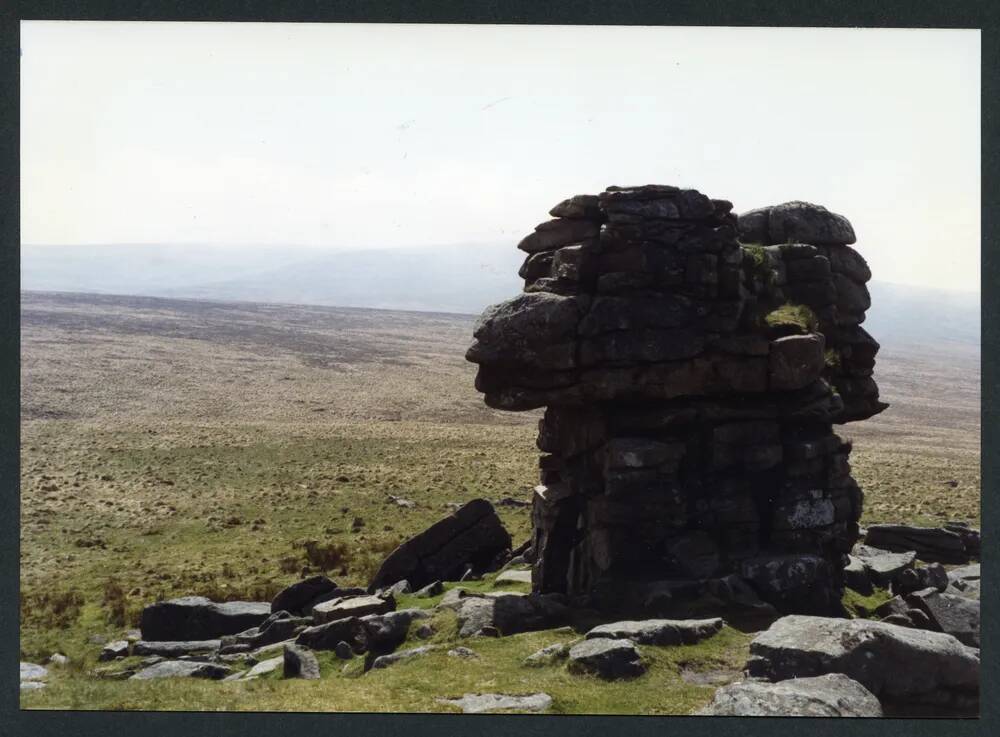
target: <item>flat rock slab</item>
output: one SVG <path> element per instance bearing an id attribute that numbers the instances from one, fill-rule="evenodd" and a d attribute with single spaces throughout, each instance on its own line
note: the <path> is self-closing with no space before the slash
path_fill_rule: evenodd
<path id="1" fill-rule="evenodd" d="M 459 699 L 438 699 L 439 702 L 453 705 L 462 709 L 463 713 L 483 713 L 503 711 L 532 712 L 536 713 L 548 711 L 552 704 L 552 698 L 547 694 L 539 692 L 531 695 L 519 696 L 500 694 L 465 694 Z"/>
<path id="2" fill-rule="evenodd" d="M 222 679 L 232 674 L 232 670 L 228 667 L 216 664 L 192 661 L 167 660 L 157 663 L 130 676 L 129 680 L 145 680 L 176 677 L 186 677 L 203 678 L 217 680 Z"/>
<path id="3" fill-rule="evenodd" d="M 149 641 L 204 640 L 215 639 L 225 635 L 234 635 L 261 624 L 271 614 L 271 605 L 267 602 L 231 602 L 217 603 L 203 597 L 190 596 L 155 603 L 146 607 L 142 612 L 140 626 L 143 639 Z"/>
<path id="4" fill-rule="evenodd" d="M 34 681 L 41 680 L 47 677 L 49 671 L 43 666 L 24 662 L 20 662 L 19 667 L 19 681 Z"/>
<path id="5" fill-rule="evenodd" d="M 107 644 L 103 647 L 98 657 L 99 661 L 104 662 L 128 656 L 129 652 L 130 644 L 128 640 L 118 640 Z"/>
<path id="6" fill-rule="evenodd" d="M 586 633 L 586 639 L 600 638 L 627 639 L 639 644 L 658 645 L 671 645 L 694 644 L 721 631 L 724 621 L 720 618 L 694 620 L 654 619 L 638 621 L 623 621 L 596 626 Z"/>
<path id="7" fill-rule="evenodd" d="M 222 679 L 227 681 L 234 680 L 244 681 L 255 680 L 260 677 L 275 671 L 283 666 L 284 659 L 283 656 L 280 656 L 262 661 L 256 664 L 246 672 L 233 674 Z"/>
<path id="8" fill-rule="evenodd" d="M 168 658 L 191 654 L 205 654 L 217 651 L 221 645 L 221 640 L 217 639 L 210 640 L 186 641 L 150 641 L 140 640 L 133 645 L 133 655 L 152 656 L 156 655 Z"/>
<path id="9" fill-rule="evenodd" d="M 857 681 L 883 701 L 917 704 L 932 700 L 946 708 L 949 704 L 967 704 L 978 699 L 980 662 L 978 651 L 963 644 L 950 635 L 867 620 L 852 620 L 796 615 L 781 618 L 751 642 L 747 668 L 749 675 L 774 681 L 823 675 L 829 673 L 841 673 Z"/>
<path id="10" fill-rule="evenodd" d="M 916 559 L 916 553 L 912 551 L 896 552 L 859 544 L 855 546 L 852 552 L 854 557 L 861 562 L 868 573 L 871 582 L 880 587 L 886 587 L 905 570 L 913 569 Z"/>
<path id="11" fill-rule="evenodd" d="M 312 612 L 314 621 L 319 624 L 349 617 L 360 617 L 371 614 L 382 614 L 396 609 L 393 597 L 383 598 L 372 595 L 366 595 L 332 600 L 320 603 L 313 607 Z"/>
<path id="12" fill-rule="evenodd" d="M 20 681 L 19 688 L 20 691 L 26 691 L 39 690 L 45 688 L 46 685 L 45 682 L 39 681 Z"/>
<path id="13" fill-rule="evenodd" d="M 616 639 L 596 638 L 582 641 L 570 648 L 568 655 L 568 667 L 571 672 L 593 674 L 607 680 L 633 678 L 643 674 L 646 670 L 633 641 L 625 639 Z"/>
<path id="14" fill-rule="evenodd" d="M 566 659 L 571 645 L 564 643 L 558 643 L 544 647 L 523 660 L 525 665 L 533 667 L 538 667 L 547 665 L 551 665 Z"/>
<path id="15" fill-rule="evenodd" d="M 881 705 L 877 698 L 861 684 L 841 674 L 827 674 L 822 676 L 792 679 L 773 683 L 765 681 L 746 681 L 725 686 L 716 691 L 712 702 L 697 713 L 701 715 L 724 716 L 789 716 L 812 717 L 883 717 Z"/>
<path id="16" fill-rule="evenodd" d="M 865 544 L 896 552 L 914 551 L 918 559 L 929 562 L 954 563 L 968 563 L 970 556 L 963 539 L 959 533 L 942 528 L 935 528 L 900 525 L 870 525 L 866 535 Z"/>
<path id="17" fill-rule="evenodd" d="M 378 656 L 372 663 L 372 669 L 382 669 L 403 661 L 409 660 L 419 656 L 425 655 L 433 650 L 433 646 L 421 646 L 414 648 L 404 650 L 389 654 Z"/>
<path id="18" fill-rule="evenodd" d="M 498 575 L 495 580 L 495 584 L 514 583 L 523 583 L 532 584 L 532 574 L 531 570 L 505 570 Z"/>
<path id="19" fill-rule="evenodd" d="M 470 563 L 474 568 L 482 569 L 500 553 L 511 548 L 511 539 L 491 504 L 482 498 L 469 502 L 453 513 L 402 544 L 385 559 L 369 585 L 369 590 L 385 587 L 403 579 L 407 580 L 413 589 L 419 589 L 435 581 L 458 579 Z"/>

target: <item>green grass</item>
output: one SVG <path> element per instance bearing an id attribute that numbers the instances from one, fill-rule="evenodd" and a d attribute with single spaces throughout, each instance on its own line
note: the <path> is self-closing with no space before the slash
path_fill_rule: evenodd
<path id="1" fill-rule="evenodd" d="M 892 594 L 886 590 L 874 587 L 872 594 L 866 596 L 850 588 L 845 588 L 845 592 L 842 598 L 842 602 L 853 618 L 874 618 L 874 610 L 892 598 Z"/>
<path id="2" fill-rule="evenodd" d="M 795 327 L 801 334 L 815 332 L 818 328 L 818 319 L 813 311 L 805 305 L 785 304 L 768 313 L 764 318 L 766 325 L 773 328 L 788 327 Z"/>
<path id="3" fill-rule="evenodd" d="M 549 644 L 574 642 L 580 636 L 563 629 L 519 634 L 501 638 L 458 638 L 455 613 L 441 610 L 430 621 L 437 633 L 428 640 L 411 639 L 400 648 L 429 644 L 436 648 L 430 654 L 364 674 L 360 657 L 345 664 L 330 653 L 318 653 L 323 677 L 318 681 L 283 680 L 278 672 L 253 682 L 239 683 L 204 682 L 192 679 L 168 679 L 157 682 L 99 680 L 52 668 L 48 688 L 22 695 L 23 708 L 120 710 L 135 709 L 330 711 L 450 711 L 454 708 L 437 702 L 437 698 L 456 698 L 468 693 L 526 694 L 541 691 L 553 696 L 553 713 L 650 714 L 688 714 L 709 702 L 716 687 L 689 683 L 680 677 L 682 669 L 697 671 L 722 670 L 736 673 L 745 663 L 750 636 L 728 628 L 698 645 L 669 647 L 640 646 L 649 671 L 634 681 L 606 682 L 594 677 L 569 674 L 563 662 L 538 668 L 523 665 L 524 658 Z M 459 644 L 477 651 L 479 659 L 469 660 L 447 656 L 446 651 Z M 115 665 L 118 669 L 138 662 L 136 657 Z"/>

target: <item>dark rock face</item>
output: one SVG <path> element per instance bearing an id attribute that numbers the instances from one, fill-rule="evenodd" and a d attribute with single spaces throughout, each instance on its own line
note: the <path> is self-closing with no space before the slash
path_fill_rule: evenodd
<path id="1" fill-rule="evenodd" d="M 462 597 L 458 612 L 459 635 L 463 637 L 476 636 L 504 636 L 518 633 L 552 628 L 567 624 L 570 618 L 570 610 L 559 596 L 506 594 Z"/>
<path id="2" fill-rule="evenodd" d="M 490 503 L 482 498 L 469 502 L 452 514 L 402 544 L 385 559 L 369 586 L 370 592 L 406 579 L 414 590 L 442 580 L 458 580 L 470 565 L 475 569 L 484 569 L 501 553 L 511 548 L 511 538 Z"/>
<path id="3" fill-rule="evenodd" d="M 811 717 L 880 717 L 884 714 L 878 699 L 862 685 L 842 674 L 828 674 L 822 676 L 792 679 L 775 683 L 751 680 L 728 685 L 719 689 L 715 694 L 712 702 L 697 713 L 712 716 L 788 716 Z"/>
<path id="4" fill-rule="evenodd" d="M 190 596 L 155 603 L 146 607 L 141 614 L 140 629 L 144 640 L 151 641 L 184 640 L 208 640 L 239 633 L 262 623 L 271 613 L 270 604 L 265 602 L 235 602 L 215 603 L 203 597 Z"/>
<path id="5" fill-rule="evenodd" d="M 776 681 L 835 673 L 844 674 L 861 684 L 880 699 L 884 707 L 890 705 L 901 714 L 914 713 L 932 704 L 943 714 L 973 712 L 978 708 L 980 660 L 977 650 L 966 646 L 950 635 L 907 628 L 881 622 L 792 615 L 782 618 L 751 642 L 747 669 L 750 676 Z"/>
<path id="6" fill-rule="evenodd" d="M 872 376 L 879 344 L 859 326 L 870 303 L 865 283 L 872 276 L 863 258 L 847 245 L 856 240 L 848 220 L 819 206 L 796 201 L 735 217 L 730 203 L 672 186 L 611 187 L 597 196 L 578 195 L 557 205 L 545 222 L 519 245 L 530 254 L 521 270 L 525 293 L 487 309 L 476 325 L 467 359 L 479 365 L 475 384 L 489 407 L 517 411 L 547 407 L 539 426 L 540 482 L 533 500 L 533 585 L 535 592 L 597 597 L 620 604 L 652 581 L 704 582 L 739 574 L 763 600 L 787 612 L 838 614 L 847 554 L 857 540 L 862 494 L 849 472 L 850 444 L 833 432 L 833 424 L 867 418 L 885 409 Z"/>
<path id="7" fill-rule="evenodd" d="M 915 609 L 926 615 L 928 624 L 926 628 L 950 634 L 963 643 L 976 648 L 980 648 L 980 601 L 941 592 L 932 587 L 907 595 L 906 601 Z"/>
<path id="8" fill-rule="evenodd" d="M 347 642 L 357 655 L 363 653 L 368 649 L 367 637 L 364 626 L 360 619 L 356 617 L 348 617 L 305 629 L 296 638 L 296 644 L 313 650 L 334 650 L 340 642 Z"/>

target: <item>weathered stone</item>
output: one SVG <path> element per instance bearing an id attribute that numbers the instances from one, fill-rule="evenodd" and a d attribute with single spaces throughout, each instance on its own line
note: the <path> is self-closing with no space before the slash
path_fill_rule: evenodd
<path id="1" fill-rule="evenodd" d="M 463 599 L 458 612 L 459 637 L 479 636 L 501 636 L 561 626 L 569 621 L 571 611 L 557 596 L 502 594 L 491 596 L 471 596 Z"/>
<path id="2" fill-rule="evenodd" d="M 221 680 L 232 673 L 231 668 L 213 663 L 192 661 L 166 660 L 143 669 L 131 676 L 128 680 L 146 680 L 176 677 L 188 677 Z"/>
<path id="3" fill-rule="evenodd" d="M 841 673 L 857 681 L 879 698 L 883 703 L 908 704 L 935 703 L 946 709 L 949 704 L 967 705 L 978 699 L 979 681 L 979 659 L 977 651 L 962 644 L 950 635 L 906 628 L 880 622 L 791 615 L 782 618 L 751 642 L 747 668 L 750 676 L 778 680 L 818 676 L 828 673 Z"/>
<path id="4" fill-rule="evenodd" d="M 573 646 L 568 653 L 568 666 L 570 671 L 576 673 L 591 673 L 608 680 L 637 677 L 647 670 L 633 641 L 626 639 L 595 638 L 585 640 Z"/>
<path id="5" fill-rule="evenodd" d="M 257 663 L 244 673 L 239 673 L 228 676 L 222 680 L 230 680 L 249 681 L 254 680 L 283 668 L 284 660 L 284 656 L 278 656 Z"/>
<path id="6" fill-rule="evenodd" d="M 833 673 L 815 677 L 795 678 L 774 683 L 763 681 L 750 680 L 724 686 L 717 691 L 709 705 L 697 712 L 701 715 L 718 716 L 773 716 L 824 717 L 883 717 L 882 708 L 877 698 L 861 684 L 839 673 Z"/>
<path id="7" fill-rule="evenodd" d="M 448 650 L 447 655 L 450 657 L 454 657 L 464 659 L 478 659 L 479 655 L 474 651 L 465 647 L 459 646 L 452 649 Z"/>
<path id="8" fill-rule="evenodd" d="M 351 617 L 361 617 L 371 614 L 382 614 L 394 610 L 395 606 L 394 599 L 375 596 L 359 596 L 340 599 L 334 599 L 315 606 L 312 610 L 315 623 L 320 624 Z"/>
<path id="9" fill-rule="evenodd" d="M 19 679 L 21 682 L 28 681 L 38 681 L 47 678 L 48 674 L 48 670 L 43 666 L 31 663 L 23 662 L 19 662 Z"/>
<path id="10" fill-rule="evenodd" d="M 322 595 L 337 589 L 337 584 L 325 576 L 317 575 L 300 581 L 287 587 L 277 594 L 273 600 L 270 608 L 271 612 L 287 611 L 292 614 L 304 614 L 308 605 Z"/>
<path id="11" fill-rule="evenodd" d="M 772 341 L 769 357 L 769 387 L 775 391 L 788 391 L 804 388 L 818 379 L 825 368 L 824 352 L 825 344 L 822 334 L 788 336 Z"/>
<path id="12" fill-rule="evenodd" d="M 530 253 L 548 250 L 595 238 L 599 235 L 600 229 L 599 223 L 584 219 L 566 218 L 558 218 L 538 225 L 534 232 L 523 238 L 517 246 L 520 250 Z"/>
<path id="13" fill-rule="evenodd" d="M 221 640 L 213 640 L 187 641 L 148 641 L 142 640 L 134 644 L 132 651 L 133 655 L 158 656 L 169 658 L 176 658 L 182 655 L 203 654 L 215 652 L 221 648 Z"/>
<path id="14" fill-rule="evenodd" d="M 568 655 L 570 645 L 563 643 L 555 643 L 539 650 L 527 657 L 524 661 L 524 665 L 531 667 L 538 667 L 552 665 L 558 662 L 565 660 Z"/>
<path id="15" fill-rule="evenodd" d="M 715 634 L 722 629 L 723 622 L 721 618 L 694 620 L 679 620 L 657 619 L 638 621 L 624 621 L 601 625 L 593 628 L 585 634 L 587 639 L 599 638 L 626 639 L 639 644 L 664 645 L 694 644 Z"/>
<path id="16" fill-rule="evenodd" d="M 414 596 L 422 598 L 430 598 L 442 594 L 445 590 L 441 581 L 433 581 L 415 592 Z"/>
<path id="17" fill-rule="evenodd" d="M 141 617 L 140 628 L 143 638 L 148 641 L 189 640 L 206 640 L 237 633 L 258 625 L 266 619 L 271 612 L 270 604 L 265 602 L 235 602 L 215 603 L 203 597 L 190 596 L 155 603 L 144 608 Z"/>
<path id="18" fill-rule="evenodd" d="M 102 649 L 97 660 L 103 662 L 129 656 L 130 644 L 127 640 L 118 640 L 106 644 Z"/>
<path id="19" fill-rule="evenodd" d="M 382 614 L 373 614 L 361 617 L 360 621 L 364 629 L 369 650 L 377 654 L 388 653 L 400 645 L 406 638 L 411 624 L 414 620 L 429 618 L 430 612 L 420 609 L 405 609 Z"/>
<path id="20" fill-rule="evenodd" d="M 926 614 L 931 629 L 952 635 L 962 643 L 976 648 L 980 648 L 980 601 L 941 592 L 934 588 L 928 588 L 905 596 L 908 605 Z"/>
<path id="21" fill-rule="evenodd" d="M 532 574 L 530 570 L 505 570 L 497 575 L 494 584 L 499 585 L 507 583 L 514 583 L 512 584 L 524 583 L 531 584 L 532 580 Z"/>
<path id="22" fill-rule="evenodd" d="M 849 554 L 848 559 L 848 564 L 844 569 L 845 584 L 850 588 L 864 595 L 869 595 L 874 591 L 868 569 L 862 560 Z"/>
<path id="23" fill-rule="evenodd" d="M 400 662 L 412 659 L 412 658 L 425 655 L 433 650 L 433 646 L 421 646 L 414 648 L 400 651 L 376 657 L 372 663 L 372 668 L 377 669 L 385 668 Z"/>
<path id="24" fill-rule="evenodd" d="M 296 638 L 296 644 L 314 650 L 332 650 L 342 641 L 349 643 L 356 653 L 363 653 L 368 649 L 367 636 L 364 625 L 358 617 L 349 617 L 308 628 L 300 633 Z"/>
<path id="25" fill-rule="evenodd" d="M 576 195 L 561 202 L 552 208 L 548 213 L 554 218 L 572 218 L 593 220 L 600 222 L 605 220 L 605 215 L 600 208 L 598 195 Z"/>
<path id="26" fill-rule="evenodd" d="M 793 201 L 755 211 L 751 211 L 740 216 L 741 235 L 745 242 L 754 242 L 767 244 L 804 243 L 816 245 L 852 245 L 856 239 L 853 229 L 847 219 L 840 215 L 831 212 L 821 206 L 799 201 Z M 763 232 L 761 212 L 766 212 L 767 230 Z"/>
<path id="27" fill-rule="evenodd" d="M 521 696 L 501 694 L 465 694 L 459 699 L 438 699 L 442 703 L 451 704 L 461 709 L 463 713 L 516 712 L 545 712 L 551 707 L 552 698 L 543 692 L 529 695 Z"/>
<path id="28" fill-rule="evenodd" d="M 913 568 L 916 557 L 913 552 L 894 553 L 867 545 L 856 545 L 853 550 L 853 555 L 863 563 L 871 580 L 877 587 L 888 588 L 895 579 L 905 570 Z"/>
<path id="29" fill-rule="evenodd" d="M 455 580 L 470 564 L 475 568 L 485 568 L 497 555 L 511 547 L 511 539 L 489 501 L 478 499 L 468 503 L 451 515 L 403 543 L 386 558 L 370 584 L 372 590 L 387 583 L 406 579 L 413 587 L 422 587 L 439 580 Z"/>
<path id="30" fill-rule="evenodd" d="M 947 563 L 967 563 L 970 557 L 961 537 L 958 533 L 941 528 L 932 528 L 902 525 L 893 525 L 880 524 L 869 526 L 865 541 L 867 545 L 896 552 L 915 551 L 916 557 L 923 561 Z"/>

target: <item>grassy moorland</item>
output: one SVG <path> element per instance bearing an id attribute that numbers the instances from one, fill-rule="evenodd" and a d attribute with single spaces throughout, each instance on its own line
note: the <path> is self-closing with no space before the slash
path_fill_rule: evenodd
<path id="1" fill-rule="evenodd" d="M 266 599 L 303 574 L 322 571 L 348 586 L 365 583 L 388 549 L 450 511 L 449 505 L 476 497 L 528 499 L 536 477 L 535 413 L 509 414 L 487 409 L 473 387 L 474 367 L 462 359 L 472 331 L 466 316 L 28 293 L 22 300 L 21 658 L 39 663 L 56 651 L 72 658 L 68 669 L 52 669 L 48 688 L 21 695 L 27 708 L 327 710 L 450 710 L 434 700 L 479 691 L 548 692 L 557 712 L 689 713 L 708 701 L 714 688 L 699 672 L 734 674 L 745 660 L 747 636 L 728 629 L 698 646 L 648 649 L 651 671 L 631 684 L 607 684 L 568 676 L 559 668 L 527 669 L 519 663 L 535 649 L 576 635 L 554 630 L 474 643 L 481 660 L 460 662 L 443 654 L 457 640 L 452 613 L 437 614 L 436 653 L 358 678 L 359 662 L 346 667 L 326 657 L 320 682 L 287 682 L 268 677 L 252 683 L 126 682 L 90 678 L 100 647 L 91 636 L 116 637 L 134 625 L 142 606 L 161 597 L 198 593 L 217 599 Z M 865 521 L 936 523 L 950 518 L 979 523 L 979 350 L 961 344 L 939 352 L 892 344 L 881 352 L 876 376 L 891 409 L 871 421 L 843 428 L 855 441 L 853 471 L 866 492 Z M 496 507 L 517 544 L 530 534 L 529 512 L 523 507 Z M 389 495 L 411 499 L 413 507 L 397 506 Z M 418 677 L 432 667 L 434 679 Z"/>

